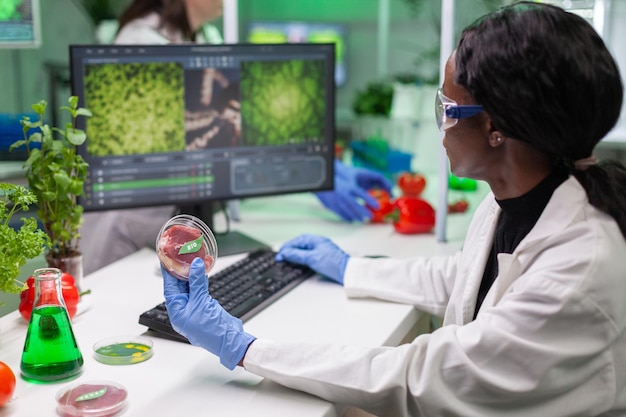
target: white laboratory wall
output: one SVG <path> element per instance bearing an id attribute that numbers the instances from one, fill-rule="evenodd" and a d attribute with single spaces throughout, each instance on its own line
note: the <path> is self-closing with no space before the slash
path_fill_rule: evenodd
<path id="1" fill-rule="evenodd" d="M 31 104 L 43 99 L 49 99 L 47 75 L 44 64 L 66 64 L 69 56 L 68 44 L 79 43 L 94 43 L 94 38 L 92 26 L 86 14 L 71 0 L 40 0 L 42 45 L 38 48 L 22 49 L 6 49 L 0 50 L 0 78 L 2 85 L 0 108 L 0 113 L 17 113 L 29 111 Z M 66 89 L 66 99 L 70 89 Z"/>
<path id="2" fill-rule="evenodd" d="M 623 83 L 626 85 L 626 46 L 624 42 L 626 38 L 626 0 L 613 0 L 609 2 L 609 6 L 604 36 L 608 46 L 617 61 L 621 71 Z M 626 146 L 626 101 L 622 108 L 622 114 L 619 123 L 607 137 L 604 141 L 607 145 L 613 142 L 619 147 Z"/>

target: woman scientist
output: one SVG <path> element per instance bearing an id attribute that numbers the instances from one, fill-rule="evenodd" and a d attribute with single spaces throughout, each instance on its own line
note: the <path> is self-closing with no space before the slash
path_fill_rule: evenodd
<path id="1" fill-rule="evenodd" d="M 188 284 L 163 273 L 166 304 L 174 328 L 194 343 L 217 355 L 227 368 L 242 365 L 249 371 L 289 387 L 311 393 L 332 402 L 353 405 L 380 416 L 614 416 L 626 414 L 626 199 L 626 171 L 622 165 L 596 162 L 593 149 L 618 120 L 624 91 L 617 66 L 599 36 L 583 18 L 550 5 L 523 1 L 490 14 L 466 28 L 447 63 L 443 85 L 436 97 L 437 122 L 445 134 L 443 141 L 454 174 L 486 181 L 493 191 L 477 209 L 461 251 L 452 257 L 400 259 L 369 259 L 350 257 L 326 238 L 304 235 L 287 242 L 276 256 L 281 260 L 303 263 L 343 285 L 350 297 L 375 297 L 414 305 L 425 312 L 444 316 L 443 327 L 398 347 L 375 348 L 275 342 L 252 336 L 208 294 L 202 263 L 195 265 Z"/>
<path id="2" fill-rule="evenodd" d="M 223 42 L 218 29 L 209 23 L 223 15 L 223 0 L 134 0 L 122 13 L 118 32 L 114 42 L 118 44 L 163 44 L 192 42 L 218 44 Z M 90 273 L 146 246 L 153 246 L 160 228 L 174 213 L 175 208 L 171 206 L 161 206 L 139 209 L 117 210 L 85 214 L 81 233 L 84 238 L 81 242 L 85 274 Z M 379 203 L 366 191 L 373 188 L 381 188 L 391 191 L 392 185 L 383 175 L 367 169 L 349 167 L 336 160 L 335 165 L 335 190 L 315 193 L 321 204 L 347 222 L 367 221 L 373 215 L 366 205 L 377 208 Z M 216 73 L 207 69 L 206 73 L 214 75 L 203 84 L 202 93 L 206 96 L 215 83 L 223 83 Z M 230 128 L 229 123 L 219 124 Z M 189 147 L 193 149 L 194 140 Z"/>

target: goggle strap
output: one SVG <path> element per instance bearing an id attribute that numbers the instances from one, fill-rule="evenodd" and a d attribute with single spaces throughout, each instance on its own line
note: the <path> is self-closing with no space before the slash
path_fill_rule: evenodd
<path id="1" fill-rule="evenodd" d="M 459 119 L 471 117 L 483 111 L 483 107 L 480 105 L 464 105 L 460 106 L 450 106 L 445 108 L 446 117 L 455 119 Z"/>

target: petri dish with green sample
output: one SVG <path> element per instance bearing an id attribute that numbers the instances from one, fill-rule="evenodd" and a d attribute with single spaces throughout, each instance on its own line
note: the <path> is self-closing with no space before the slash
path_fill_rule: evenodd
<path id="1" fill-rule="evenodd" d="M 104 339 L 99 341 L 93 345 L 94 357 L 99 362 L 110 365 L 127 365 L 141 363 L 151 358 L 153 354 L 153 342 L 148 338 L 136 336 L 120 336 Z"/>

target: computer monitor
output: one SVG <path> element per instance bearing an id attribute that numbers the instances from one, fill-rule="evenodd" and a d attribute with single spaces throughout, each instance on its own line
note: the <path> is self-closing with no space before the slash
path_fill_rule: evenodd
<path id="1" fill-rule="evenodd" d="M 278 21 L 252 21 L 248 26 L 247 41 L 251 43 L 269 44 L 284 43 L 331 43 L 335 44 L 335 81 L 337 86 L 345 85 L 347 76 L 346 65 L 346 49 L 347 31 L 346 26 L 337 23 L 315 22 L 288 21 L 284 22 Z"/>
<path id="2" fill-rule="evenodd" d="M 165 45 L 70 45 L 70 63 L 73 94 L 79 97 L 79 104 L 94 113 L 91 118 L 79 118 L 79 127 L 86 129 L 87 139 L 78 151 L 90 165 L 84 196 L 79 200 L 85 211 L 91 211 L 165 205 L 177 205 L 181 211 L 201 217 L 208 225 L 212 226 L 213 203 L 225 200 L 332 189 L 334 170 L 334 44 L 220 45 L 171 44 Z M 244 252 L 249 250 L 241 235 L 217 236 L 219 254 Z"/>
<path id="3" fill-rule="evenodd" d="M 40 35 L 40 27 L 39 4 L 38 0 L 2 0 L 2 7 L 0 7 L 0 48 L 30 48 L 39 47 L 41 42 Z"/>

